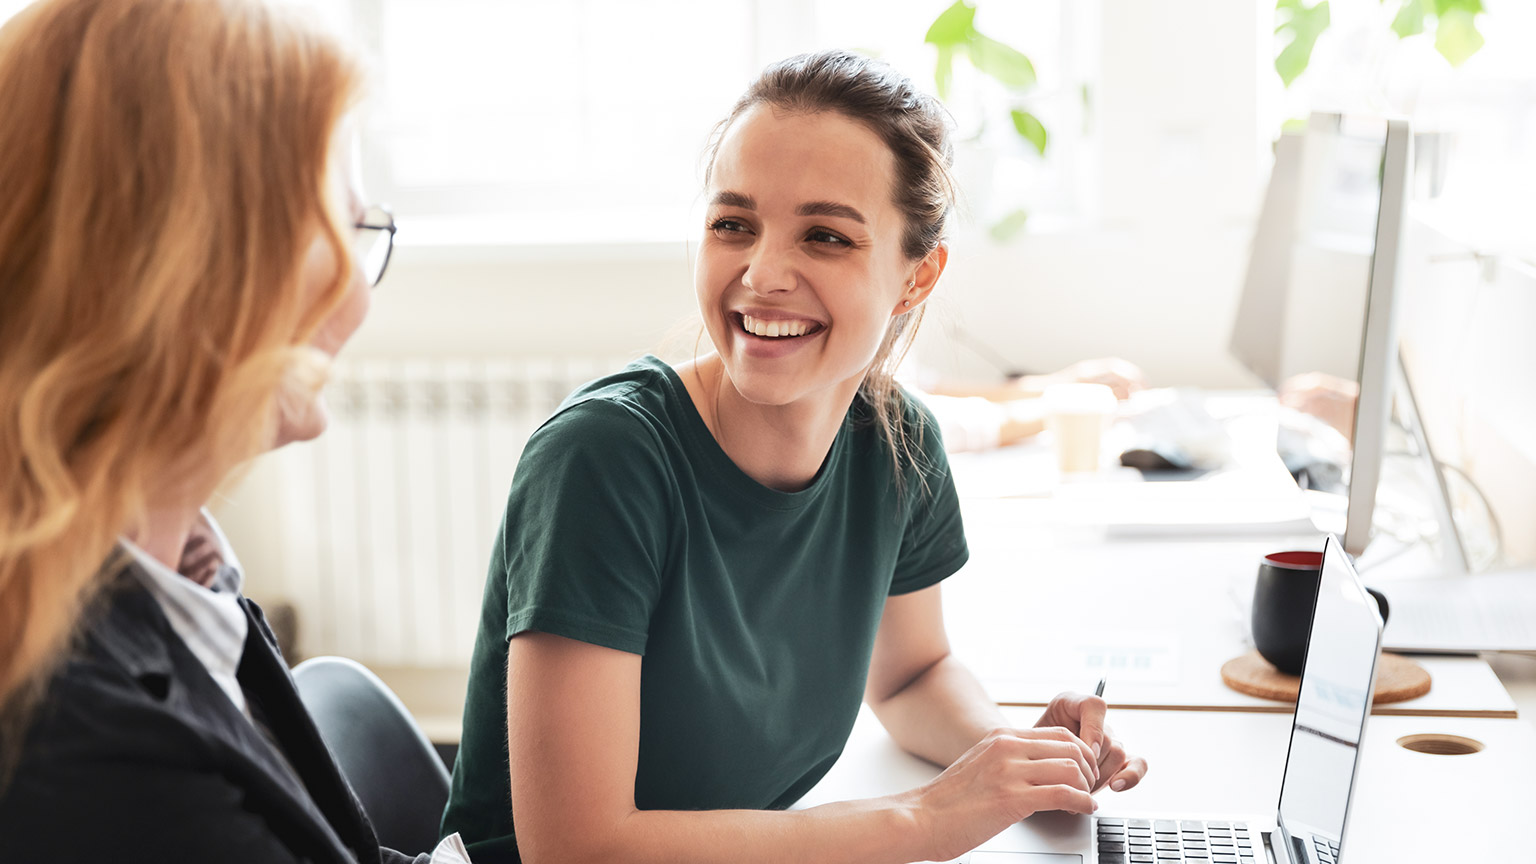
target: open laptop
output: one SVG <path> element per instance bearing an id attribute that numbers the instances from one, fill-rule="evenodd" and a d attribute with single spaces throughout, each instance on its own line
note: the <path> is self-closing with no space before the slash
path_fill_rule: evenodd
<path id="1" fill-rule="evenodd" d="M 1341 860 L 1366 723 L 1371 707 L 1383 625 L 1374 600 L 1366 592 L 1338 538 L 1330 535 L 1325 543 L 1321 581 L 1314 610 L 1278 807 L 1274 815 L 1239 821 L 1206 819 L 1197 813 L 1185 817 L 1148 819 L 1101 815 L 1090 818 L 1059 813 L 1039 813 L 1024 822 L 1027 831 L 1007 831 L 958 860 L 967 864 L 1171 864 L 1178 861 L 1214 864 L 1337 864 Z"/>

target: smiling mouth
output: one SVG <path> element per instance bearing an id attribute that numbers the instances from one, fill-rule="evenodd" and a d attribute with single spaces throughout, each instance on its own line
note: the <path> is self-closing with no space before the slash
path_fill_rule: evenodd
<path id="1" fill-rule="evenodd" d="M 808 319 L 789 319 L 765 320 L 739 313 L 733 314 L 739 329 L 748 334 L 759 338 L 778 339 L 787 339 L 813 335 L 825 329 L 824 325 Z"/>

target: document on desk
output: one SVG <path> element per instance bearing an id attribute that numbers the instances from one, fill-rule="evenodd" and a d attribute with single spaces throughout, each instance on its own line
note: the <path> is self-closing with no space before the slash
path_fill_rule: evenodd
<path id="1" fill-rule="evenodd" d="M 1051 495 L 1060 482 L 1051 451 L 1036 444 L 1025 444 L 978 452 L 964 452 L 949 455 L 948 460 L 958 493 L 963 498 L 1039 498 Z"/>
<path id="2" fill-rule="evenodd" d="M 1390 609 L 1382 644 L 1386 649 L 1422 653 L 1476 653 L 1482 651 L 1511 651 L 1536 652 L 1536 568 L 1484 574 L 1390 581 L 1377 585 L 1387 597 Z"/>
<path id="3" fill-rule="evenodd" d="M 1067 524 L 1102 525 L 1111 537 L 1205 537 L 1295 536 L 1317 534 L 1307 501 L 1300 489 L 1253 489 L 1241 484 L 1212 481 L 1064 485 L 1056 494 L 1059 518 Z"/>
<path id="4" fill-rule="evenodd" d="M 1057 682 L 1077 687 L 1103 676 L 1112 677 L 1117 685 L 1173 685 L 1178 683 L 1180 674 L 1180 638 L 1177 632 L 1169 630 L 1125 630 L 1090 632 L 1079 629 L 1036 629 L 1026 634 L 1006 633 L 986 640 L 987 644 L 975 646 L 967 661 L 981 680 L 1012 689 L 1010 685 L 1022 682 Z"/>

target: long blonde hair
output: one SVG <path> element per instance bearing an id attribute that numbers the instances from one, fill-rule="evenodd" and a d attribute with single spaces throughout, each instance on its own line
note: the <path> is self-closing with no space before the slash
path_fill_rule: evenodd
<path id="1" fill-rule="evenodd" d="M 349 263 L 319 295 L 301 290 L 301 264 L 318 231 L 341 263 L 350 261 L 340 201 L 330 191 L 332 138 L 359 91 L 360 74 L 351 54 L 304 20 L 247 0 L 46 0 L 26 9 L 0 30 L 0 261 L 0 721 L 0 770 L 9 763 L 41 686 L 68 647 L 84 607 L 101 586 L 117 535 L 133 529 L 152 496 L 170 489 L 206 497 L 232 469 L 271 445 L 279 390 L 313 352 L 304 347 L 346 290 Z"/>

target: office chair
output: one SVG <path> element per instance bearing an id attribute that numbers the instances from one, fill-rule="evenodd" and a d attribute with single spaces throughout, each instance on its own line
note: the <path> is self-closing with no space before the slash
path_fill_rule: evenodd
<path id="1" fill-rule="evenodd" d="M 327 655 L 306 660 L 292 670 L 301 699 L 313 717 L 322 736 L 361 801 L 382 845 L 414 855 L 436 847 L 441 817 L 449 795 L 450 777 L 439 756 L 400 700 L 376 675 L 354 660 Z"/>

